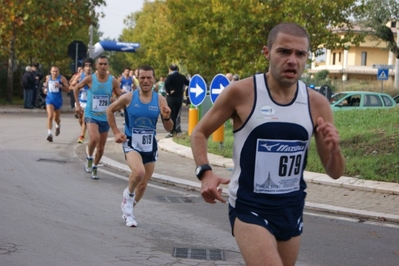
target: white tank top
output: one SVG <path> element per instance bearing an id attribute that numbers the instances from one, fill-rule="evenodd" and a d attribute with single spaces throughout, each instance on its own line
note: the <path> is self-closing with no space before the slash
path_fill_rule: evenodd
<path id="1" fill-rule="evenodd" d="M 229 187 L 229 203 L 238 210 L 251 210 L 257 213 L 262 213 L 272 210 L 283 211 L 286 204 L 292 205 L 304 201 L 306 185 L 302 175 L 306 165 L 308 147 L 314 127 L 310 112 L 309 99 L 307 88 L 303 82 L 298 81 L 297 89 L 294 99 L 290 103 L 283 105 L 277 103 L 271 98 L 267 83 L 265 74 L 254 75 L 254 106 L 248 118 L 240 128 L 234 132 L 234 139 L 233 156 L 234 166 Z"/>

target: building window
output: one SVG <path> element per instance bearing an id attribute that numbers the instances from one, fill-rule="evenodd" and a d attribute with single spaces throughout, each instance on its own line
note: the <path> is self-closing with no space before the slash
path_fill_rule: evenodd
<path id="1" fill-rule="evenodd" d="M 362 52 L 361 55 L 361 66 L 366 66 L 367 64 L 367 52 Z"/>
<path id="2" fill-rule="evenodd" d="M 338 56 L 339 58 L 338 57 L 338 62 L 341 62 L 341 53 L 340 51 Z"/>
<path id="3" fill-rule="evenodd" d="M 396 28 L 396 21 L 392 21 L 391 24 L 391 28 Z"/>
<path id="4" fill-rule="evenodd" d="M 332 65 L 335 65 L 336 63 L 336 53 L 333 53 L 332 56 Z"/>

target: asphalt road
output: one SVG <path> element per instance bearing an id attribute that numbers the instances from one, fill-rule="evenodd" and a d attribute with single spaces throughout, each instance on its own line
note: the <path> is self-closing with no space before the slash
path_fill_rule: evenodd
<path id="1" fill-rule="evenodd" d="M 0 166 L 0 265 L 244 265 L 242 258 L 231 234 L 227 216 L 227 206 L 223 204 L 210 205 L 203 202 L 198 192 L 152 182 L 135 212 L 139 226 L 135 228 L 127 228 L 121 217 L 120 204 L 123 190 L 127 183 L 127 174 L 102 166 L 100 180 L 96 181 L 83 171 L 84 146 L 76 143 L 79 130 L 76 119 L 70 114 L 63 114 L 61 133 L 51 144 L 46 141 L 46 114 L 0 114 Z M 375 223 L 359 223 L 358 219 L 336 216 L 330 216 L 320 213 L 306 213 L 305 224 L 301 250 L 297 265 L 399 265 L 399 253 L 398 226 Z M 171 164 L 168 174 L 172 175 L 182 170 Z M 161 153 L 160 161 L 166 159 L 169 153 Z M 195 254 L 201 259 L 193 258 Z"/>

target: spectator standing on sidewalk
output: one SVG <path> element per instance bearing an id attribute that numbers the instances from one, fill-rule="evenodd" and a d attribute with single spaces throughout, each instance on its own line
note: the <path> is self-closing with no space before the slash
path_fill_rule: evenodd
<path id="1" fill-rule="evenodd" d="M 201 181 L 201 194 L 207 203 L 225 202 L 218 184 L 229 184 L 229 215 L 233 234 L 247 265 L 294 265 L 298 255 L 303 224 L 302 218 L 306 192 L 306 184 L 303 177 L 309 144 L 314 133 L 318 154 L 327 174 L 336 180 L 344 173 L 345 161 L 340 149 L 338 131 L 334 125 L 332 112 L 328 102 L 321 94 L 309 89 L 299 79 L 304 70 L 309 53 L 310 40 L 307 31 L 295 23 L 280 23 L 269 32 L 267 46 L 263 46 L 263 54 L 269 62 L 269 71 L 231 83 L 219 96 L 214 105 L 200 121 L 191 135 L 191 145 L 196 165 L 196 175 Z M 230 117 L 233 118 L 234 139 L 233 154 L 234 168 L 230 180 L 221 178 L 213 173 L 207 157 L 207 138 Z"/>
<path id="2" fill-rule="evenodd" d="M 31 67 L 32 71 L 32 72 L 35 78 L 35 88 L 33 92 L 32 104 L 34 108 L 35 107 L 36 107 L 37 96 L 39 92 L 39 89 L 41 89 L 40 83 L 43 77 L 42 73 L 41 72 L 38 67 L 39 67 L 39 64 L 35 63 L 34 65 L 33 63 Z"/>
<path id="3" fill-rule="evenodd" d="M 26 72 L 23 75 L 22 80 L 22 84 L 24 91 L 24 108 L 27 109 L 33 109 L 35 105 L 32 105 L 33 100 L 33 96 L 36 84 L 34 74 L 32 73 L 32 69 L 30 65 L 25 68 Z"/>
<path id="4" fill-rule="evenodd" d="M 56 127 L 55 136 L 58 136 L 60 133 L 61 121 L 60 117 L 62 104 L 63 104 L 62 95 L 62 91 L 69 92 L 69 84 L 66 78 L 60 74 L 58 66 L 52 65 L 50 72 L 51 74 L 46 77 L 46 80 L 43 85 L 46 96 L 47 125 L 48 130 L 47 141 L 51 142 L 53 141 L 52 126 L 52 121 L 55 120 L 55 129 Z"/>
<path id="5" fill-rule="evenodd" d="M 127 227 L 136 227 L 137 223 L 133 214 L 133 209 L 143 196 L 148 183 L 153 173 L 158 154 L 158 147 L 156 139 L 156 123 L 160 114 L 165 130 L 170 131 L 173 126 L 173 122 L 170 117 L 171 111 L 164 97 L 156 92 L 152 90 L 155 80 L 155 73 L 153 68 L 149 66 L 141 66 L 138 71 L 138 77 L 140 90 L 135 90 L 122 96 L 107 108 L 107 115 L 109 124 L 114 134 L 116 143 L 121 143 L 124 151 L 126 160 L 131 172 L 129 176 L 129 180 L 128 187 L 124 189 L 121 207 L 123 213 L 122 217 L 125 221 Z M 120 132 L 116 124 L 114 113 L 121 108 L 125 108 L 125 129 L 124 133 Z"/>
<path id="6" fill-rule="evenodd" d="M 171 118 L 173 122 L 173 127 L 167 137 L 172 137 L 177 134 L 182 132 L 180 126 L 180 113 L 183 102 L 183 95 L 185 87 L 189 85 L 189 80 L 183 75 L 178 72 L 179 70 L 178 66 L 172 63 L 169 67 L 169 74 L 166 78 L 165 83 L 165 87 L 167 98 L 167 102 L 171 110 Z"/>
<path id="7" fill-rule="evenodd" d="M 104 152 L 104 149 L 109 129 L 106 112 L 107 108 L 113 100 L 113 92 L 118 97 L 121 95 L 118 80 L 108 73 L 108 58 L 105 56 L 100 56 L 96 62 L 96 73 L 95 73 L 84 78 L 83 80 L 73 87 L 76 103 L 75 108 L 76 112 L 81 114 L 83 113 L 82 108 L 79 103 L 79 99 L 78 95 L 80 90 L 86 86 L 88 87 L 87 92 L 87 101 L 84 113 L 84 121 L 86 124 L 89 135 L 88 148 L 88 153 L 84 169 L 87 173 L 91 173 L 91 179 L 99 179 L 97 171 L 97 166 L 99 163 Z M 94 159 L 93 158 L 94 151 L 96 148 L 96 153 Z"/>

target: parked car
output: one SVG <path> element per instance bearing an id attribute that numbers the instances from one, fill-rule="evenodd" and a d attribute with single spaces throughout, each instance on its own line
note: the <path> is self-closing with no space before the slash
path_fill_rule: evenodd
<path id="1" fill-rule="evenodd" d="M 375 108 L 392 108 L 396 107 L 396 103 L 394 99 L 390 95 L 383 93 L 364 91 L 347 91 L 345 92 L 341 92 L 334 95 L 332 97 L 330 100 L 330 104 L 333 111 L 342 110 L 362 109 Z"/>
<path id="2" fill-rule="evenodd" d="M 399 94 L 395 96 L 394 99 L 397 105 L 399 105 Z"/>

